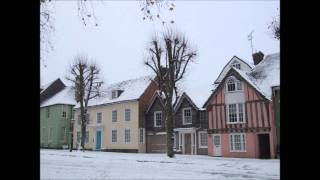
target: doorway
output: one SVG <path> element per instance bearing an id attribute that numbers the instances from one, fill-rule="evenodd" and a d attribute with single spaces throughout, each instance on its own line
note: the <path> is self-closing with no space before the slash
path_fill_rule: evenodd
<path id="1" fill-rule="evenodd" d="M 270 143 L 269 134 L 258 134 L 259 148 L 259 154 L 261 159 L 269 159 L 270 157 Z"/>

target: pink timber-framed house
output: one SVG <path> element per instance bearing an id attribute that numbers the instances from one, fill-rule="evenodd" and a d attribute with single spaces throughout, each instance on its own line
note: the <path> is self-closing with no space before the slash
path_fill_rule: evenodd
<path id="1" fill-rule="evenodd" d="M 215 82 L 215 87 L 212 93 L 203 106 L 208 111 L 208 120 L 209 124 L 208 131 L 208 156 L 234 157 L 251 158 L 275 158 L 277 149 L 277 127 L 274 119 L 273 94 L 273 88 L 276 87 L 280 88 L 280 60 L 279 53 L 271 54 L 263 58 L 264 54 L 260 52 L 253 55 L 254 62 L 255 66 L 250 65 L 236 56 L 231 59 L 223 69 Z"/>

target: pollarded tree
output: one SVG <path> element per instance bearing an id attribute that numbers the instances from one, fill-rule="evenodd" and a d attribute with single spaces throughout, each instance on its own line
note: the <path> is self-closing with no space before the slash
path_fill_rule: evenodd
<path id="1" fill-rule="evenodd" d="M 166 119 L 167 147 L 167 155 L 170 157 L 174 157 L 173 144 L 173 129 L 174 113 L 173 109 L 179 97 L 179 90 L 177 85 L 180 80 L 184 78 L 185 73 L 188 66 L 194 60 L 197 55 L 197 51 L 191 47 L 189 42 L 184 35 L 174 31 L 168 30 L 159 37 L 155 36 L 152 40 L 150 44 L 147 49 L 148 55 L 147 59 L 145 61 L 145 65 L 151 69 L 155 73 L 159 88 L 162 95 L 162 99 L 164 103 L 164 107 L 163 109 Z"/>
<path id="2" fill-rule="evenodd" d="M 80 104 L 81 134 L 81 147 L 84 151 L 84 144 L 86 137 L 86 127 L 88 120 L 87 108 L 90 100 L 101 95 L 101 91 L 100 88 L 103 82 L 100 78 L 100 70 L 98 66 L 94 63 L 89 63 L 87 56 L 83 55 L 79 55 L 75 57 L 74 62 L 71 66 L 69 72 L 70 70 L 70 75 L 66 79 L 72 82 L 73 86 L 72 86 L 75 91 L 75 100 Z"/>

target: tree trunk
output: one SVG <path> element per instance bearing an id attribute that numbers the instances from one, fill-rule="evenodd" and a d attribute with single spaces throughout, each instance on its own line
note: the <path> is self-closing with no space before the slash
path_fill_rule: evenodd
<path id="1" fill-rule="evenodd" d="M 174 157 L 173 144 L 173 138 L 172 140 L 173 134 L 173 121 L 174 117 L 172 105 L 169 105 L 173 103 L 168 103 L 168 104 L 166 108 L 166 124 L 167 140 L 167 154 L 170 158 Z"/>
<path id="2" fill-rule="evenodd" d="M 85 137 L 86 139 L 85 135 L 86 137 L 86 116 L 85 116 L 86 114 L 84 108 L 82 100 L 80 103 L 80 107 L 81 121 L 81 148 L 84 152 Z"/>

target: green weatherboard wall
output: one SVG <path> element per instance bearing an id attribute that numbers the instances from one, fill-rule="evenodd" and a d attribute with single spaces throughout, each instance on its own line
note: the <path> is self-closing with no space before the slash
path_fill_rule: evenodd
<path id="1" fill-rule="evenodd" d="M 70 120 L 72 119 L 73 115 L 72 105 L 68 105 L 56 104 L 58 105 L 53 105 L 40 108 L 40 147 L 43 148 L 62 148 L 63 145 L 69 145 L 70 141 Z M 65 112 L 65 117 L 63 117 L 63 112 Z M 51 134 L 51 139 L 50 136 L 50 131 L 52 131 Z"/>

